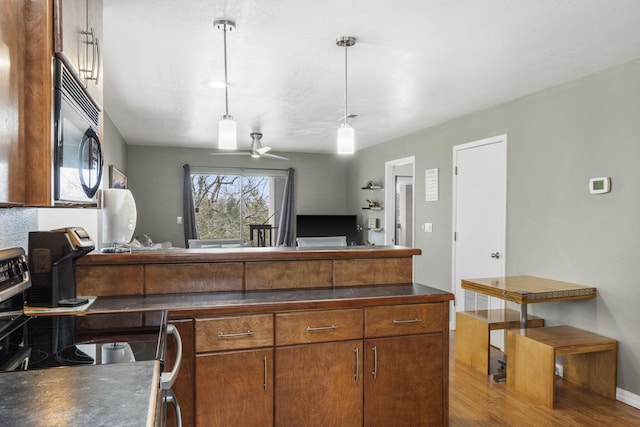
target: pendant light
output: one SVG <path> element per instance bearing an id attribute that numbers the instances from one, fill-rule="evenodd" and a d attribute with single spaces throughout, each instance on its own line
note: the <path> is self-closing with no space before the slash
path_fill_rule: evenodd
<path id="1" fill-rule="evenodd" d="M 227 67 L 227 43 L 226 39 L 227 31 L 231 31 L 235 30 L 235 22 L 228 20 L 218 20 L 214 22 L 214 27 L 218 30 L 223 32 L 224 36 L 224 56 L 225 100 L 225 113 L 219 122 L 219 128 L 218 149 L 233 150 L 237 148 L 237 125 L 228 111 L 228 90 Z"/>
<path id="2" fill-rule="evenodd" d="M 347 92 L 347 48 L 356 44 L 356 38 L 351 36 L 344 36 L 336 39 L 336 44 L 341 47 L 344 47 L 345 72 L 344 89 L 344 120 L 339 129 L 338 128 L 337 143 L 338 154 L 353 154 L 355 150 L 354 134 L 354 130 L 347 122 L 348 113 Z"/>

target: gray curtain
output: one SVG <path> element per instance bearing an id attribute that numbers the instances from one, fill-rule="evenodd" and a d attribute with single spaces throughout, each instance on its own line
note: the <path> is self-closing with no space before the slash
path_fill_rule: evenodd
<path id="1" fill-rule="evenodd" d="M 294 168 L 288 168 L 287 173 L 281 209 L 276 242 L 276 246 L 293 246 L 294 236 L 293 224 L 294 214 Z"/>
<path id="2" fill-rule="evenodd" d="M 198 239 L 199 235 L 195 213 L 195 209 L 193 197 L 192 185 L 190 167 L 187 163 L 183 165 L 184 171 L 183 200 L 183 219 L 185 243 L 185 248 L 188 248 L 188 239 Z"/>

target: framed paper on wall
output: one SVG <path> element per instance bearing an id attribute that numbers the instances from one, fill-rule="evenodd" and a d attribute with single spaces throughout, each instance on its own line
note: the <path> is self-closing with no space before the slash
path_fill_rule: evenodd
<path id="1" fill-rule="evenodd" d="M 127 189 L 127 176 L 121 171 L 112 165 L 110 165 L 109 170 L 109 184 L 110 188 Z"/>

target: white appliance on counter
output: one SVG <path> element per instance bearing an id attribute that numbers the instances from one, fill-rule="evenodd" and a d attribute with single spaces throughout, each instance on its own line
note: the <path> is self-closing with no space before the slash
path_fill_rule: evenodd
<path id="1" fill-rule="evenodd" d="M 103 203 L 102 216 L 103 214 L 103 230 L 102 239 L 103 243 L 112 245 L 102 249 L 102 252 L 116 253 L 125 252 L 130 252 L 129 248 L 122 246 L 131 242 L 135 229 L 137 221 L 137 210 L 135 200 L 130 190 L 124 189 L 115 189 L 106 189 L 102 191 Z"/>

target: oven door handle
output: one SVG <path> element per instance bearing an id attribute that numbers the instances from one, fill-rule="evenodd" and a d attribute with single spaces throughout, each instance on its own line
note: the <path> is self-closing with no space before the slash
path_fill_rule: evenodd
<path id="1" fill-rule="evenodd" d="M 164 402 L 163 403 L 163 421 L 164 419 L 163 427 L 167 425 L 167 404 L 171 403 L 174 407 L 174 411 L 176 419 L 176 427 L 182 427 L 182 419 L 180 406 L 176 397 L 173 390 L 165 390 L 163 398 Z"/>
<path id="2" fill-rule="evenodd" d="M 177 377 L 180 368 L 182 356 L 182 341 L 179 333 L 176 327 L 172 324 L 167 324 L 167 334 L 173 335 L 176 341 L 176 345 L 177 349 L 176 359 L 173 367 L 170 372 L 164 372 L 161 374 L 160 383 L 162 390 L 170 390 L 172 387 Z"/>

